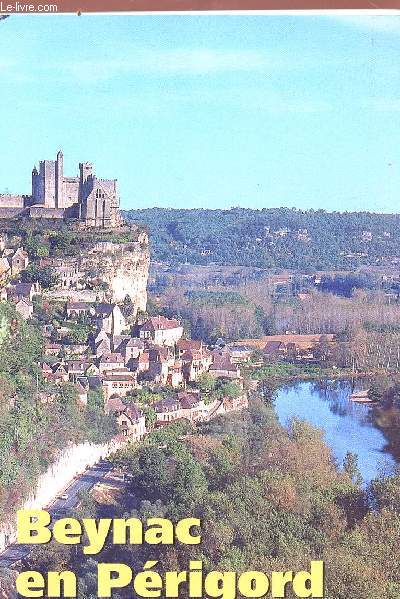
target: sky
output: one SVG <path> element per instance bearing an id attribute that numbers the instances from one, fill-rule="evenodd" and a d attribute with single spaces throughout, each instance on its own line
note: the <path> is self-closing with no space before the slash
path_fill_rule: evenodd
<path id="1" fill-rule="evenodd" d="M 104 15 L 13 16 L 0 22 L 0 192 L 30 193 L 31 169 L 40 160 L 54 158 L 58 149 L 63 149 L 65 175 L 76 176 L 79 161 L 91 161 L 99 178 L 118 178 L 122 207 L 225 208 L 236 206 L 255 208 L 287 206 L 303 209 L 399 211 L 400 181 L 400 16 L 345 16 L 334 14 L 317 16 L 295 15 L 160 15 L 124 16 Z"/>

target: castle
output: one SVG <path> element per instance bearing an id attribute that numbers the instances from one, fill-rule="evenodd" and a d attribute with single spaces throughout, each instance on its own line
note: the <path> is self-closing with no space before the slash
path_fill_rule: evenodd
<path id="1" fill-rule="evenodd" d="M 87 162 L 79 163 L 79 175 L 75 177 L 65 177 L 63 169 L 63 154 L 59 150 L 55 160 L 44 160 L 39 162 L 39 169 L 34 167 L 32 173 L 32 190 L 31 195 L 0 194 L 0 219 L 7 219 L 20 217 L 54 219 L 77 219 L 86 227 L 113 228 L 123 225 L 119 209 L 119 200 L 117 190 L 117 180 L 100 179 L 94 174 L 92 164 Z"/>

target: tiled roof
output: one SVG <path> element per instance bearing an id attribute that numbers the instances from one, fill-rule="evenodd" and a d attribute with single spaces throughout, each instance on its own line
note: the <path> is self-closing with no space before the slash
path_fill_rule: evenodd
<path id="1" fill-rule="evenodd" d="M 134 404 L 130 403 L 125 408 L 124 413 L 128 415 L 132 422 L 136 422 L 142 417 L 142 413 L 138 407 Z"/>
<path id="2" fill-rule="evenodd" d="M 105 373 L 103 376 L 103 380 L 112 382 L 113 381 L 129 381 L 133 382 L 137 379 L 135 379 L 135 375 L 131 372 L 129 371 L 125 371 L 127 372 L 113 372 Z"/>
<path id="3" fill-rule="evenodd" d="M 68 302 L 66 306 L 67 310 L 72 310 L 77 309 L 81 310 L 85 309 L 89 310 L 91 306 L 90 304 L 86 302 L 81 302 L 77 301 L 75 302 Z"/>
<path id="4" fill-rule="evenodd" d="M 106 317 L 110 315 L 115 307 L 115 304 L 101 303 L 95 305 L 95 312 L 96 316 L 106 316 Z"/>
<path id="5" fill-rule="evenodd" d="M 177 348 L 181 351 L 188 351 L 199 350 L 201 349 L 203 344 L 201 340 L 181 339 L 176 344 Z"/>
<path id="6" fill-rule="evenodd" d="M 171 396 L 167 396 L 169 397 L 164 398 L 153 404 L 153 406 L 156 412 L 169 412 L 178 410 L 180 406 L 178 400 Z"/>
<path id="7" fill-rule="evenodd" d="M 101 364 L 108 363 L 124 363 L 124 359 L 122 355 L 119 353 L 110 353 L 108 354 L 103 354 L 101 358 L 100 357 L 100 362 Z"/>
<path id="8" fill-rule="evenodd" d="M 169 319 L 163 316 L 155 316 L 157 317 L 152 317 L 147 320 L 141 327 L 142 330 L 170 330 L 181 326 L 177 320 L 173 319 Z"/>

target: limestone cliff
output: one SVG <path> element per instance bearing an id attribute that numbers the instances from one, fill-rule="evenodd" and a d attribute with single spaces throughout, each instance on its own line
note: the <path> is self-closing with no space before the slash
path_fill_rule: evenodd
<path id="1" fill-rule="evenodd" d="M 149 243 L 147 233 L 142 231 L 136 241 L 121 243 L 102 241 L 96 243 L 81 256 L 79 268 L 85 281 L 95 281 L 96 285 L 104 288 L 104 299 L 118 303 L 123 302 L 128 295 L 135 307 L 135 311 L 146 311 L 147 299 L 147 285 L 150 261 Z"/>

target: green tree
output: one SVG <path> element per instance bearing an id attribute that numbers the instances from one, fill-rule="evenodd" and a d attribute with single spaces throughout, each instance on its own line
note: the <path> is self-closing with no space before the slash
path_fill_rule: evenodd
<path id="1" fill-rule="evenodd" d="M 348 450 L 344 459 L 343 465 L 343 469 L 348 475 L 350 479 L 354 484 L 358 486 L 362 484 L 363 480 L 358 466 L 358 455 Z"/>

